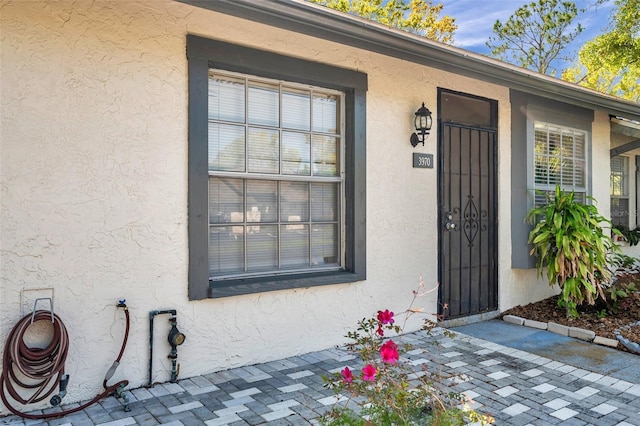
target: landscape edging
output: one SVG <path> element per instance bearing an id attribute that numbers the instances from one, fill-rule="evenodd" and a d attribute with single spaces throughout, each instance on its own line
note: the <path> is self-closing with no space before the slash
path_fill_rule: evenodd
<path id="1" fill-rule="evenodd" d="M 530 320 L 514 315 L 506 315 L 501 319 L 509 323 L 533 328 L 546 330 L 554 333 L 579 339 L 585 341 L 605 346 L 616 348 L 620 344 L 618 340 L 611 339 L 595 335 L 593 331 L 575 327 L 571 327 L 551 322 L 546 323 L 537 321 Z"/>

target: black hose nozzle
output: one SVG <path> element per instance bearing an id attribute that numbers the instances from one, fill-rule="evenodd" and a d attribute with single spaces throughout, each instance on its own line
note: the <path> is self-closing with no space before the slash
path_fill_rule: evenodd
<path id="1" fill-rule="evenodd" d="M 59 392 L 58 394 L 53 396 L 50 400 L 50 404 L 53 406 L 57 406 L 61 404 L 62 400 L 66 395 L 66 390 L 69 380 L 69 375 L 67 374 L 63 374 L 60 379 L 59 388 Z"/>

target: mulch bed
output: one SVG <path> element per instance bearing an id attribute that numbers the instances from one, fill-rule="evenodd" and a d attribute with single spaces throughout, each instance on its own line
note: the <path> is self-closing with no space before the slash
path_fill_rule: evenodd
<path id="1" fill-rule="evenodd" d="M 553 322 L 563 325 L 585 329 L 593 331 L 599 336 L 616 340 L 615 330 L 640 321 L 640 292 L 634 292 L 621 303 L 617 313 L 608 311 L 606 305 L 601 300 L 592 306 L 581 306 L 578 310 L 580 314 L 578 318 L 567 318 L 565 308 L 558 306 L 557 302 L 559 297 L 555 296 L 541 301 L 523 306 L 517 306 L 502 313 L 502 315 L 514 315 L 527 319 L 545 322 Z M 635 326 L 621 331 L 621 335 L 632 342 L 640 343 L 640 326 Z M 624 278 L 628 280 L 634 280 L 640 278 L 640 274 L 633 277 Z M 622 345 L 618 345 L 617 350 L 629 351 Z"/>

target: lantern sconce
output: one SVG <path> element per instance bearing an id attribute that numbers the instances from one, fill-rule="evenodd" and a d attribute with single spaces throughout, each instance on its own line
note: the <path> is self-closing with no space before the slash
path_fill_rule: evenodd
<path id="1" fill-rule="evenodd" d="M 425 107 L 424 101 L 421 106 L 415 113 L 415 117 L 414 121 L 416 132 L 411 135 L 410 140 L 411 143 L 414 148 L 420 143 L 424 144 L 425 141 L 430 132 L 432 126 L 432 122 L 431 111 Z"/>

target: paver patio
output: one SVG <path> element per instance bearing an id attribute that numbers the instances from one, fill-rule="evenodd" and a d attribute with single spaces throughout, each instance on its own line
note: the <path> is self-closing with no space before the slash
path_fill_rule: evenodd
<path id="1" fill-rule="evenodd" d="M 459 333 L 452 339 L 440 333 L 428 337 L 423 331 L 404 335 L 402 340 L 416 347 L 406 357 L 415 365 L 426 365 L 433 371 L 441 371 L 456 390 L 470 397 L 478 411 L 492 415 L 497 425 L 617 425 L 621 426 L 640 425 L 640 381 L 633 379 L 625 379 L 584 369 L 575 356 L 571 363 Z M 136 425 L 209 425 L 296 425 L 317 424 L 317 418 L 337 401 L 331 391 L 323 387 L 322 376 L 349 366 L 358 369 L 358 359 L 341 349 L 330 349 L 258 365 L 234 369 L 182 380 L 175 384 L 161 384 L 149 389 L 140 388 L 129 391 L 131 411 L 125 412 L 120 401 L 110 397 L 78 413 L 46 422 L 21 419 L 15 416 L 1 418 L 0 423 L 14 425 L 94 425 L 113 426 Z"/>

